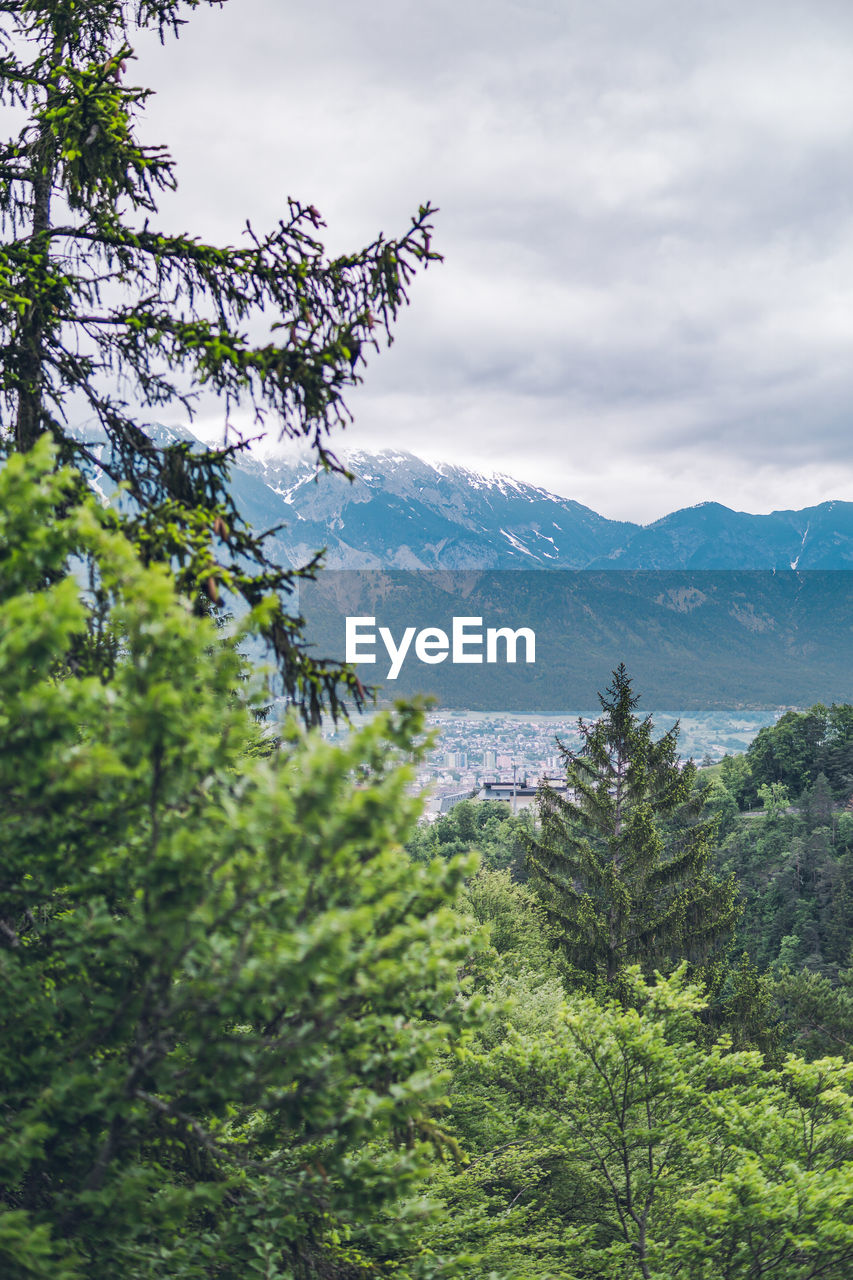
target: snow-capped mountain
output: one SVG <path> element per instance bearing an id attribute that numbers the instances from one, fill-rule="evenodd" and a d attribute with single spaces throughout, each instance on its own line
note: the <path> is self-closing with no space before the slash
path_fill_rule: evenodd
<path id="1" fill-rule="evenodd" d="M 502 475 L 487 476 L 461 466 L 429 463 L 404 451 L 353 452 L 342 455 L 355 480 L 317 473 L 309 460 L 266 462 L 247 456 L 240 462 L 238 486 L 244 477 L 261 483 L 279 497 L 288 526 L 280 536 L 288 559 L 295 564 L 325 545 L 329 567 L 379 567 L 445 569 L 486 568 L 560 568 L 800 570 L 853 568 L 853 503 L 833 501 L 799 511 L 780 511 L 765 515 L 742 514 L 713 501 L 678 510 L 647 526 L 607 519 L 574 501 Z"/>
<path id="2" fill-rule="evenodd" d="M 269 549 L 284 563 L 302 564 L 323 547 L 329 568 L 471 569 L 528 568 L 658 570 L 692 569 L 792 570 L 853 568 L 853 502 L 834 501 L 801 510 L 751 516 L 711 501 L 676 511 L 647 526 L 611 520 L 574 501 L 503 475 L 485 475 L 461 466 L 427 462 L 402 450 L 339 452 L 353 478 L 319 472 L 308 454 L 262 459 L 248 452 L 240 456 L 232 471 L 232 486 L 239 506 L 249 523 L 260 531 L 280 526 Z M 157 444 L 195 437 L 160 427 Z"/>
<path id="3" fill-rule="evenodd" d="M 853 575 L 801 572 L 853 569 L 853 503 L 829 502 L 804 510 L 750 516 L 711 502 L 674 512 L 647 526 L 608 520 L 578 503 L 508 477 L 483 475 L 459 466 L 429 463 L 401 450 L 342 455 L 354 479 L 320 473 L 307 456 L 262 459 L 246 452 L 233 467 L 230 480 L 237 508 L 257 531 L 275 530 L 266 546 L 272 559 L 299 567 L 324 546 L 329 567 L 385 569 L 390 573 L 345 575 L 326 573 L 300 591 L 299 607 L 308 621 L 308 638 L 322 653 L 343 657 L 343 617 L 379 613 L 396 636 L 414 619 L 445 626 L 450 597 L 462 593 L 468 613 L 536 626 L 538 662 L 532 676 L 525 666 L 483 666 L 487 679 L 473 688 L 468 669 L 449 663 L 431 672 L 428 687 L 419 668 L 394 690 L 402 694 L 426 687 L 448 706 L 550 711 L 594 706 L 602 675 L 624 660 L 652 705 L 691 708 L 797 705 L 851 700 Z M 394 573 L 406 569 L 473 571 L 455 575 Z M 154 441 L 161 447 L 187 437 L 164 431 Z M 111 487 L 102 474 L 92 477 L 106 498 Z M 536 569 L 527 574 L 489 573 L 488 569 Z M 546 570 L 620 570 L 551 575 Z M 741 570 L 728 574 L 704 573 L 709 569 Z"/>
<path id="4" fill-rule="evenodd" d="M 583 567 L 596 557 L 609 554 L 620 548 L 635 526 L 606 519 L 580 504 L 504 476 L 487 477 L 458 466 L 428 463 L 407 452 L 385 451 L 375 453 L 351 452 L 342 456 L 354 479 L 316 473 L 309 461 L 263 463 L 248 457 L 239 465 L 241 474 L 263 483 L 279 497 L 289 527 L 281 535 L 291 562 L 300 562 L 319 546 L 326 546 L 329 567 L 429 569 Z"/>

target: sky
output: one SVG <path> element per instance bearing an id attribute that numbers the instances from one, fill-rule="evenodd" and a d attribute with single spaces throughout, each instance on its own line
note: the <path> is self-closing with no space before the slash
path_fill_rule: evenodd
<path id="1" fill-rule="evenodd" d="M 193 12 L 178 42 L 141 36 L 127 80 L 156 89 L 139 132 L 144 141 L 168 143 L 178 166 L 179 190 L 162 202 L 162 225 L 234 244 L 248 216 L 257 227 L 276 224 L 290 194 L 322 211 L 330 252 L 345 252 L 403 232 L 422 201 L 438 205 L 434 243 L 446 260 L 416 279 L 392 348 L 373 358 L 349 403 L 356 419 L 340 442 L 351 448 L 392 448 L 516 476 L 618 518 L 646 521 L 706 499 L 754 512 L 853 498 L 853 4 L 842 0 L 546 0 L 422 0 L 376 0 L 359 7 L 339 0 L 228 0 L 224 8 Z M 207 410 L 200 429 L 215 436 L 219 417 Z"/>

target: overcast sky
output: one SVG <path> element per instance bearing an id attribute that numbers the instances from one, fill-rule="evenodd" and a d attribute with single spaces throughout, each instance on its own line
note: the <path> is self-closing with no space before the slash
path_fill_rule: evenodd
<path id="1" fill-rule="evenodd" d="M 644 520 L 708 498 L 752 512 L 853 496 L 853 5 L 846 0 L 526 0 L 428 0 L 416 6 L 403 0 L 229 0 L 224 9 L 193 14 L 178 43 L 142 43 L 129 80 L 157 88 L 141 133 L 146 141 L 168 141 L 179 166 L 180 191 L 164 205 L 163 222 L 233 243 L 248 215 L 257 226 L 277 222 L 289 194 L 317 205 L 328 223 L 327 243 L 334 252 L 363 247 L 380 230 L 399 235 L 422 200 L 439 204 L 435 243 L 447 260 L 416 281 L 393 348 L 374 359 L 351 403 L 356 419 L 345 440 L 352 447 L 398 447 L 533 481 L 612 516 Z"/>

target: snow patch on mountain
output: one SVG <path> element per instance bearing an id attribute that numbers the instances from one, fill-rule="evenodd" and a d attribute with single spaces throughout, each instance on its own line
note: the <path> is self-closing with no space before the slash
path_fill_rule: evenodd
<path id="1" fill-rule="evenodd" d="M 577 502 L 500 473 L 486 473 L 447 463 L 428 461 L 401 449 L 335 451 L 348 476 L 319 467 L 310 451 L 292 448 L 238 453 L 232 466 L 232 486 L 238 506 L 253 527 L 264 530 L 283 524 L 273 537 L 274 554 L 292 565 L 303 564 L 319 547 L 326 547 L 326 563 L 337 568 L 399 567 L 433 569 L 568 568 L 694 570 L 717 569 L 791 571 L 853 568 L 853 502 L 830 501 L 805 510 L 749 515 L 710 500 L 672 513 L 646 526 L 606 519 Z M 158 448 L 181 442 L 200 449 L 205 445 L 183 428 L 159 426 L 151 435 Z M 106 447 L 104 433 L 90 426 L 75 433 L 98 459 Z M 103 499 L 114 488 L 94 465 L 90 477 Z"/>

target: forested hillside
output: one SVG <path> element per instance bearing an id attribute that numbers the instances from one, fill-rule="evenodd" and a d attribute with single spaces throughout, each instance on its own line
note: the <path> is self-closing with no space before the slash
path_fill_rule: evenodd
<path id="1" fill-rule="evenodd" d="M 0 471 L 2 891 L 3 1129 L 0 1139 L 0 1258 L 9 1277 L 320 1277 L 669 1278 L 847 1277 L 853 1258 L 853 1082 L 849 979 L 841 961 L 850 926 L 824 889 L 846 883 L 849 824 L 819 775 L 792 807 L 777 783 L 759 783 L 762 811 L 741 811 L 725 775 L 746 783 L 749 757 L 706 777 L 678 765 L 676 726 L 661 734 L 641 712 L 627 672 L 617 669 L 580 752 L 564 752 L 576 798 L 558 811 L 545 795 L 539 820 L 465 802 L 430 828 L 414 827 L 419 805 L 406 791 L 424 725 L 415 708 L 380 718 L 337 748 L 292 723 L 280 744 L 266 732 L 235 646 L 179 600 L 165 570 L 146 566 L 91 499 L 75 504 L 73 476 L 54 471 L 44 442 Z M 98 585 L 96 613 L 67 564 L 91 562 Z"/>
<path id="2" fill-rule="evenodd" d="M 832 1097 L 847 1108 L 853 1049 L 853 813 L 848 808 L 851 711 L 847 705 L 789 713 L 759 734 L 749 752 L 697 773 L 679 769 L 681 795 L 666 787 L 667 763 L 678 731 L 652 739 L 651 726 L 621 700 L 629 722 L 618 725 L 611 687 L 598 726 L 587 725 L 583 753 L 564 752 L 576 799 L 569 807 L 544 793 L 538 815 L 512 816 L 507 805 L 464 802 L 416 833 L 407 847 L 415 860 L 477 848 L 482 868 L 466 887 L 468 910 L 489 929 L 490 959 L 477 961 L 476 980 L 494 1003 L 492 1018 L 456 1071 L 448 1115 L 471 1163 L 435 1181 L 450 1213 L 442 1239 L 478 1243 L 496 1274 L 519 1276 L 845 1276 L 853 1255 L 806 1234 L 806 1222 L 850 1240 L 850 1122 L 822 1090 L 846 1082 Z M 675 914 L 658 895 L 631 921 L 643 882 L 656 875 L 662 884 L 682 883 Z M 810 1216 L 824 1178 L 838 1192 L 836 1229 Z M 620 931 L 632 965 L 619 969 L 589 963 Z M 795 1130 L 832 1114 L 839 1127 L 798 1149 Z M 696 847 L 712 833 L 711 845 L 697 864 Z M 626 812 L 615 815 L 621 788 Z M 596 917 L 595 899 L 611 924 Z M 609 824 L 608 840 L 594 839 Z M 788 767 L 788 785 L 776 779 Z"/>
<path id="3" fill-rule="evenodd" d="M 718 879 L 736 885 L 735 902 L 718 956 L 724 957 L 724 981 L 715 976 L 711 985 L 716 1019 L 739 984 L 752 985 L 756 1004 L 749 1007 L 748 1018 L 756 1019 L 761 1005 L 763 1025 L 727 1026 L 732 1034 L 786 1047 L 821 1046 L 827 1051 L 852 1052 L 846 994 L 853 980 L 853 852 L 853 705 L 817 705 L 803 712 L 787 711 L 775 724 L 762 729 L 746 753 L 729 757 L 692 775 L 692 802 L 704 816 L 691 830 L 711 836 L 706 865 Z M 416 860 L 477 850 L 484 873 L 508 872 L 514 885 L 527 886 L 543 845 L 542 819 L 552 824 L 565 806 L 546 793 L 537 818 L 531 810 L 513 817 L 505 803 L 464 801 L 432 823 L 419 826 L 407 847 Z M 557 845 L 558 854 L 565 858 L 589 833 L 569 816 Z M 688 938 L 674 952 L 685 957 L 697 944 L 702 921 L 695 919 Z M 579 890 L 585 874 L 575 852 L 571 883 Z M 679 820 L 658 823 L 663 838 L 679 832 Z M 579 941 L 587 959 L 593 952 L 590 938 Z M 561 944 L 565 948 L 567 917 L 563 915 Z M 687 851 L 682 841 L 678 855 L 683 859 Z"/>

